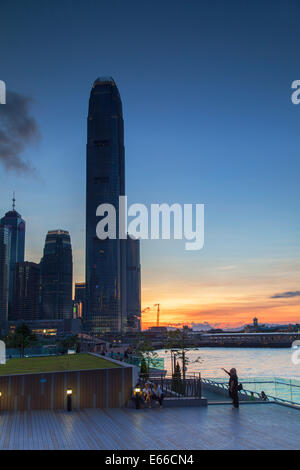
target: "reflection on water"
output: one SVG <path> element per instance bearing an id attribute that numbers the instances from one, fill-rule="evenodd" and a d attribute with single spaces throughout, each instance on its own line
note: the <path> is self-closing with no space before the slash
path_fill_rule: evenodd
<path id="1" fill-rule="evenodd" d="M 286 348 L 281 349 L 261 348 L 200 348 L 195 351 L 189 351 L 187 354 L 190 360 L 188 367 L 187 373 L 196 373 L 201 372 L 202 377 L 209 378 L 223 378 L 227 375 L 220 369 L 223 367 L 228 370 L 232 367 L 236 367 L 239 377 L 279 377 L 300 379 L 300 365 L 293 364 L 292 359 L 292 349 Z M 165 350 L 156 351 L 160 357 L 164 358 L 164 368 L 171 372 L 170 352 L 165 353 Z M 200 356 L 201 363 L 192 363 Z"/>

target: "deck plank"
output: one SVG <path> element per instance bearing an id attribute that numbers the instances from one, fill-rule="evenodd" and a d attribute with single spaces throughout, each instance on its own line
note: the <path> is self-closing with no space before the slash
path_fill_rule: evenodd
<path id="1" fill-rule="evenodd" d="M 87 449 L 107 449 L 111 450 L 132 449 L 247 449 L 300 449 L 299 431 L 300 425 L 300 410 L 272 404 L 243 404 L 238 411 L 232 409 L 230 405 L 223 405 L 194 408 L 190 407 L 182 408 L 144 409 L 89 409 L 75 410 L 70 413 L 64 410 L 18 411 L 5 411 L 0 413 L 0 449 L 57 449 Z"/>

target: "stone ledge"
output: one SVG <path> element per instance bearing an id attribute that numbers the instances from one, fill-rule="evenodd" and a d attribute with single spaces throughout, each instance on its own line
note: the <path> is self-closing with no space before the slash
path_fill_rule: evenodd
<path id="1" fill-rule="evenodd" d="M 170 398 L 168 397 L 163 400 L 163 406 L 164 408 L 171 407 L 196 407 L 207 406 L 207 399 L 204 397 L 201 398 L 185 397 L 180 398 L 176 397 L 172 397 Z M 133 400 L 129 400 L 126 406 L 129 408 L 135 408 L 135 404 Z M 152 403 L 152 408 L 155 408 L 159 407 L 155 404 L 157 403 Z M 148 407 L 142 404 L 141 409 L 145 408 L 149 408 Z"/>

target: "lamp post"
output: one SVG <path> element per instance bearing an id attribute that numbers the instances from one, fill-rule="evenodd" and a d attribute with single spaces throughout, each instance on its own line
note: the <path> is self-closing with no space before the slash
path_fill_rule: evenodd
<path id="1" fill-rule="evenodd" d="M 68 412 L 72 411 L 72 389 L 68 388 L 70 389 L 67 389 L 67 410 Z"/>
<path id="2" fill-rule="evenodd" d="M 134 390 L 134 394 L 135 400 L 136 409 L 140 409 L 140 397 L 141 391 L 140 387 L 136 387 Z"/>

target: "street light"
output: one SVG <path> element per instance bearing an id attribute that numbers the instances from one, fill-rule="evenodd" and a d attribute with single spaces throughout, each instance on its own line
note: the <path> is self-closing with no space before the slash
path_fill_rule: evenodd
<path id="1" fill-rule="evenodd" d="M 140 409 L 140 399 L 141 389 L 140 387 L 136 387 L 134 390 L 134 394 L 135 400 L 136 409 Z"/>
<path id="2" fill-rule="evenodd" d="M 67 389 L 67 409 L 69 412 L 72 411 L 72 389 Z"/>

